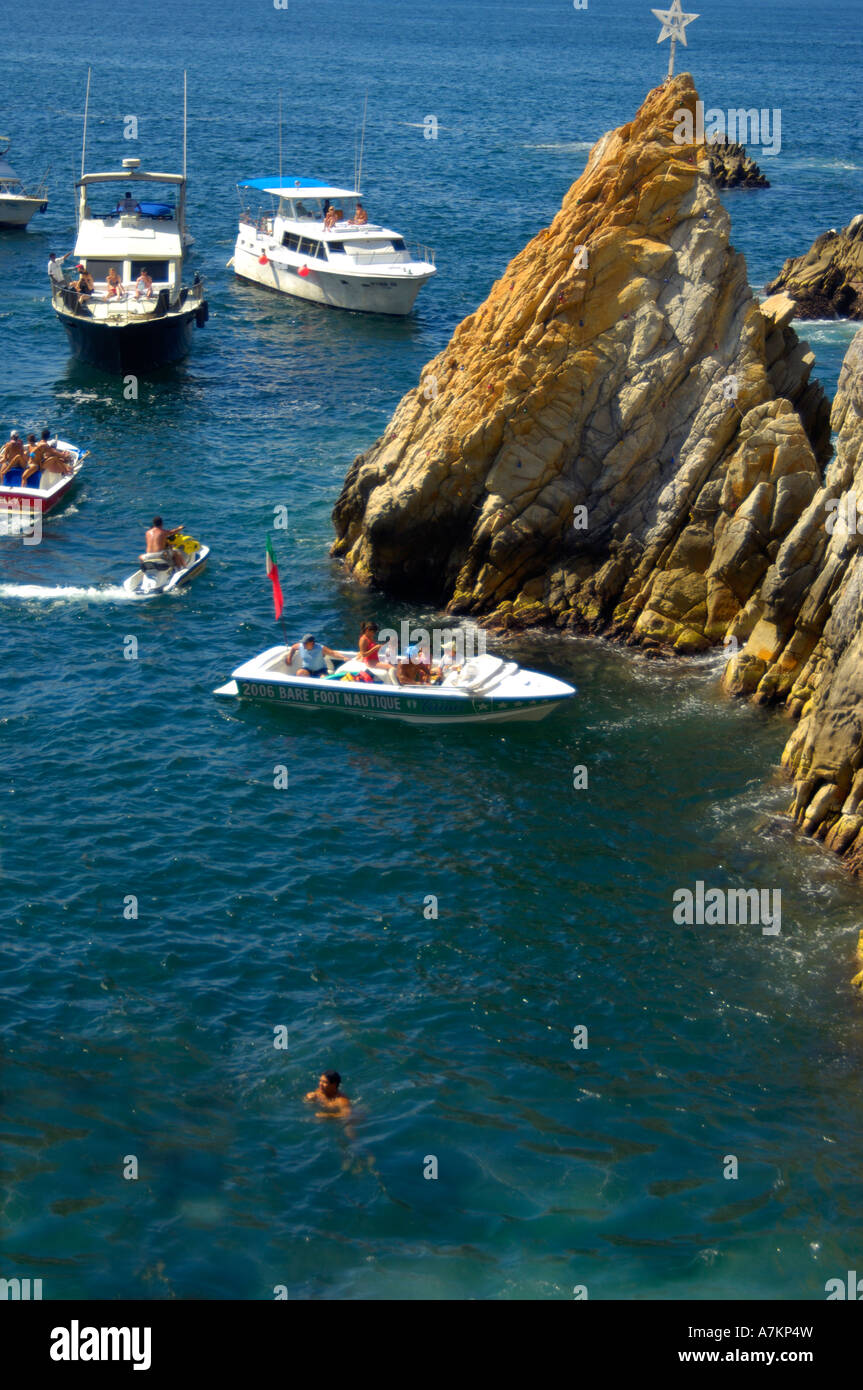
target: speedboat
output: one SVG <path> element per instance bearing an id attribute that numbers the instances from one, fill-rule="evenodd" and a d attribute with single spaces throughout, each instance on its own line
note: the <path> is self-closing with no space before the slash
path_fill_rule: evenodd
<path id="1" fill-rule="evenodd" d="M 400 234 L 381 225 L 356 220 L 359 191 L 335 186 L 317 178 L 255 178 L 239 184 L 238 190 L 254 190 L 276 199 L 274 211 L 242 214 L 232 262 L 237 276 L 296 297 L 342 309 L 390 315 L 408 315 L 422 286 L 436 273 L 434 254 L 429 248 L 409 246 Z M 324 220 L 331 209 L 329 224 Z"/>
<path id="2" fill-rule="evenodd" d="M 172 542 L 173 549 L 186 553 L 186 561 L 182 568 L 177 568 L 170 557 L 161 552 L 156 554 L 139 556 L 139 569 L 124 581 L 123 588 L 136 598 L 152 598 L 170 593 L 188 584 L 204 567 L 210 552 L 209 547 L 202 545 L 188 536 L 179 535 Z"/>
<path id="3" fill-rule="evenodd" d="M 78 229 L 74 257 L 93 277 L 94 293 L 82 294 L 68 286 L 53 289 L 53 307 L 66 331 L 74 358 L 115 375 L 140 374 L 180 360 L 188 354 L 196 327 L 203 327 L 209 316 L 203 285 L 196 274 L 193 285 L 183 286 L 183 252 L 188 239 L 185 227 L 185 175 L 142 171 L 139 158 L 123 159 L 121 171 L 84 174 L 76 185 Z M 90 194 L 120 183 L 125 191 L 119 199 L 108 195 L 102 208 L 90 207 Z M 107 276 L 113 267 L 122 282 L 117 293 L 111 294 Z M 147 290 L 137 282 L 145 271 L 153 283 Z M 156 190 L 148 198 L 142 184 Z"/>
<path id="4" fill-rule="evenodd" d="M 23 467 L 10 468 L 0 484 L 0 512 L 17 512 L 30 517 L 40 513 L 46 513 L 63 499 L 76 482 L 84 460 L 90 453 L 67 441 L 55 439 L 49 442 L 58 452 L 66 454 L 72 470 L 69 474 L 50 468 L 34 473 L 22 486 Z"/>
<path id="5" fill-rule="evenodd" d="M 386 671 L 370 668 L 354 654 L 338 664 L 328 658 L 328 675 L 320 678 L 298 675 L 300 655 L 296 651 L 289 667 L 286 661 L 287 647 L 275 646 L 237 668 L 230 681 L 213 692 L 218 696 L 261 700 L 284 707 L 336 709 L 359 715 L 416 724 L 495 723 L 516 720 L 539 720 L 577 693 L 575 688 L 551 676 L 520 668 L 516 663 L 485 653 L 448 672 L 437 685 L 399 685 L 393 668 Z"/>
<path id="6" fill-rule="evenodd" d="M 45 196 L 44 179 L 38 188 L 28 192 L 23 183 L 5 157 L 10 147 L 9 137 L 0 136 L 0 228 L 7 229 L 11 228 L 24 229 L 37 211 L 42 213 L 46 211 L 48 204 Z"/>

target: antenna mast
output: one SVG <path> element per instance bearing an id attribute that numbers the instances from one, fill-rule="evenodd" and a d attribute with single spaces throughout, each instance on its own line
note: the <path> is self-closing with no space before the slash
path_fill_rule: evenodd
<path id="1" fill-rule="evenodd" d="M 282 183 L 282 90 L 279 88 L 278 99 L 278 128 L 279 150 L 279 186 L 281 189 Z"/>
<path id="2" fill-rule="evenodd" d="M 359 164 L 356 183 L 356 192 L 361 193 L 361 184 L 364 142 L 367 109 L 368 93 L 366 92 L 365 96 L 362 129 L 359 158 Z"/>
<path id="3" fill-rule="evenodd" d="M 187 165 L 187 73 L 184 69 L 183 102 L 183 178 L 186 179 Z"/>
<path id="4" fill-rule="evenodd" d="M 91 68 L 88 66 L 88 72 L 85 102 L 85 107 L 83 129 L 82 148 L 81 177 L 84 178 L 85 168 L 85 159 L 87 130 L 89 99 L 91 76 Z"/>

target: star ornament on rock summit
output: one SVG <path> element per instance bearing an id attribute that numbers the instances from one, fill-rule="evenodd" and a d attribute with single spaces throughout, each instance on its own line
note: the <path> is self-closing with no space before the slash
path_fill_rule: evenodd
<path id="1" fill-rule="evenodd" d="M 674 0 L 669 10 L 651 9 L 654 16 L 659 19 L 663 27 L 657 42 L 660 43 L 667 38 L 680 39 L 684 46 L 688 46 L 684 27 L 698 18 L 700 14 L 685 14 L 681 8 L 681 0 Z"/>

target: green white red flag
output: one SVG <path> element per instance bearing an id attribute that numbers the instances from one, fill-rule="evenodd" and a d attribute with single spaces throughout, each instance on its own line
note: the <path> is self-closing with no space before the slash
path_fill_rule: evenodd
<path id="1" fill-rule="evenodd" d="M 269 534 L 266 543 L 266 572 L 272 583 L 273 597 L 276 621 L 281 618 L 283 609 L 283 597 L 279 577 L 278 567 Z"/>

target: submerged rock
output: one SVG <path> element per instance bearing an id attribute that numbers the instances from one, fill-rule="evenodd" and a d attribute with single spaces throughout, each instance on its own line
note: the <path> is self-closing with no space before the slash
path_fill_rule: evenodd
<path id="1" fill-rule="evenodd" d="M 721 189 L 736 188 L 770 188 L 770 183 L 754 160 L 748 155 L 744 146 L 725 139 L 711 142 L 706 145 L 706 156 L 710 174 L 716 186 Z"/>
<path id="2" fill-rule="evenodd" d="M 689 74 L 651 91 L 633 122 L 601 138 L 554 220 L 516 256 L 480 308 L 458 326 L 448 347 L 424 369 L 419 386 L 402 398 L 384 438 L 353 463 L 334 511 L 337 554 L 359 580 L 507 627 L 538 624 L 615 632 L 645 644 L 697 652 L 720 639 L 769 567 L 780 544 L 821 483 L 821 467 L 829 456 L 829 408 L 819 385 L 810 378 L 814 357 L 789 326 L 795 305 L 782 295 L 760 307 L 749 291 L 744 259 L 729 243 L 730 224 L 703 159 L 703 145 L 678 144 L 676 113 L 698 99 Z"/>
<path id="3" fill-rule="evenodd" d="M 863 319 L 863 213 L 856 215 L 842 232 L 831 229 L 818 237 L 808 252 L 799 257 L 786 260 L 779 275 L 766 288 L 768 293 L 785 292 L 795 301 L 797 317 L 804 319 L 837 318 Z"/>

